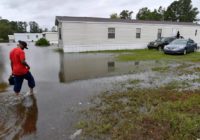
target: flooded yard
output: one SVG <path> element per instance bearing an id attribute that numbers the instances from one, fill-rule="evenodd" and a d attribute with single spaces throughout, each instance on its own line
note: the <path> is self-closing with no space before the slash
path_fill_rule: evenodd
<path id="1" fill-rule="evenodd" d="M 8 87 L 6 91 L 0 94 L 0 139 L 11 140 L 9 139 L 36 140 L 73 139 L 77 140 L 82 139 L 117 139 L 121 140 L 135 138 L 162 139 L 171 137 L 163 137 L 151 135 L 149 130 L 153 128 L 152 132 L 158 130 L 160 124 L 165 124 L 170 122 L 159 123 L 159 117 L 154 114 L 154 121 L 145 114 L 151 112 L 153 103 L 154 110 L 156 110 L 155 104 L 164 105 L 160 102 L 169 101 L 178 98 L 177 93 L 195 93 L 190 100 L 194 100 L 197 111 L 199 108 L 200 101 L 195 99 L 199 99 L 198 95 L 200 84 L 200 61 L 186 61 L 169 59 L 163 60 L 156 59 L 150 60 L 137 59 L 130 61 L 119 61 L 119 55 L 125 56 L 131 55 L 126 53 L 69 53 L 67 54 L 55 52 L 56 46 L 44 48 L 35 47 L 33 44 L 29 44 L 29 49 L 24 51 L 26 51 L 27 61 L 30 65 L 32 73 L 36 81 L 35 95 L 23 100 L 16 98 L 12 90 L 13 87 Z M 9 58 L 9 52 L 16 44 L 0 44 L 0 82 L 7 82 L 7 79 L 11 72 Z M 197 138 L 200 127 L 199 116 L 191 125 L 195 124 L 195 128 L 191 127 L 196 132 L 190 131 L 195 136 L 192 138 Z M 25 80 L 22 91 L 22 95 L 29 91 Z M 132 116 L 142 112 L 147 117 L 135 118 Z M 168 132 L 170 126 L 166 126 L 160 134 L 164 136 L 164 132 Z M 132 125 L 128 125 L 130 122 L 136 126 L 140 123 L 141 129 L 136 129 Z M 162 98 L 161 92 L 167 93 Z M 147 93 L 154 93 L 150 98 Z M 125 135 L 127 133 L 133 133 L 136 135 Z M 177 134 L 177 137 L 187 138 Z M 125 114 L 132 111 L 131 115 Z M 84 117 L 89 115 L 89 120 Z M 161 116 L 167 112 L 158 114 Z M 127 132 L 120 129 L 127 129 Z M 145 137 L 145 132 L 149 136 Z M 138 95 L 144 95 L 139 98 Z M 129 121 L 125 120 L 127 116 Z M 180 133 L 190 130 L 181 131 Z M 125 134 L 119 133 L 121 131 Z M 145 127 L 150 129 L 144 129 Z M 135 110 L 136 114 L 133 113 Z"/>

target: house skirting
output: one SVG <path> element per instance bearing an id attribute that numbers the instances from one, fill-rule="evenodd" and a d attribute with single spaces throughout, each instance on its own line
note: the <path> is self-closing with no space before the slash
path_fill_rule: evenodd
<path id="1" fill-rule="evenodd" d="M 91 44 L 93 45 L 64 45 L 63 47 L 63 51 L 67 53 L 74 52 L 81 52 L 96 51 L 112 50 L 126 50 L 139 49 L 143 49 L 147 47 L 147 44 L 111 44 L 97 45 Z"/>

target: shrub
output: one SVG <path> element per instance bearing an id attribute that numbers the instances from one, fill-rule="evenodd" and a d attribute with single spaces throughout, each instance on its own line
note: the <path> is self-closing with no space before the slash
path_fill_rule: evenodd
<path id="1" fill-rule="evenodd" d="M 49 46 L 50 45 L 49 41 L 44 38 L 39 39 L 38 41 L 36 41 L 35 45 L 38 46 Z"/>

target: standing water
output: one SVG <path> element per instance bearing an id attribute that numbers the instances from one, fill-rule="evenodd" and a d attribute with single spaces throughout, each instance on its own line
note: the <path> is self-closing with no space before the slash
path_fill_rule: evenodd
<path id="1" fill-rule="evenodd" d="M 55 52 L 54 50 L 56 46 L 44 48 L 37 47 L 32 44 L 28 44 L 29 49 L 25 50 L 27 61 L 31 68 L 30 70 L 36 81 L 35 95 L 23 98 L 23 96 L 28 90 L 27 82 L 24 81 L 21 95 L 17 97 L 14 94 L 12 90 L 12 86 L 8 87 L 7 91 L 0 94 L 0 139 L 10 140 L 13 139 L 28 140 L 32 139 L 37 140 L 53 140 L 57 139 L 61 140 L 74 139 L 79 139 L 78 135 L 83 131 L 79 130 L 75 130 L 75 125 L 81 116 L 80 111 L 90 106 L 90 97 L 109 90 L 122 90 L 122 86 L 118 83 L 128 82 L 126 81 L 136 82 L 132 80 L 138 80 L 142 81 L 140 86 L 149 87 L 155 87 L 175 79 L 173 72 L 165 74 L 165 73 L 162 74 L 152 71 L 152 68 L 157 67 L 177 67 L 178 65 L 174 62 L 167 64 L 161 61 L 156 61 L 120 62 L 115 59 L 116 54 L 90 53 L 76 53 L 66 54 Z M 17 44 L 0 44 L 0 82 L 7 82 L 7 78 L 11 73 L 9 58 L 9 51 Z"/>

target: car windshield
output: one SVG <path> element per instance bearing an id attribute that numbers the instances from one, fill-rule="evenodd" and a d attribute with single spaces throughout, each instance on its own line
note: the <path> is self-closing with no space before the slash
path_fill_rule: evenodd
<path id="1" fill-rule="evenodd" d="M 159 38 L 156 40 L 154 41 L 162 41 L 163 37 Z"/>
<path id="2" fill-rule="evenodd" d="M 170 44 L 183 44 L 181 45 L 186 44 L 187 44 L 187 40 L 184 40 L 180 39 L 182 40 L 177 39 L 179 40 L 175 40 Z"/>
<path id="3" fill-rule="evenodd" d="M 161 41 L 164 42 L 170 39 L 168 38 L 162 38 Z"/>

